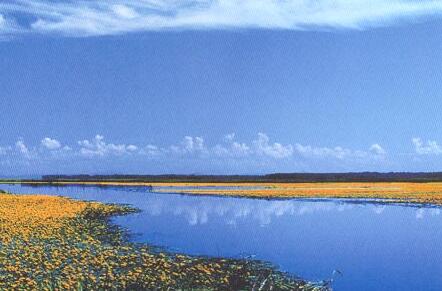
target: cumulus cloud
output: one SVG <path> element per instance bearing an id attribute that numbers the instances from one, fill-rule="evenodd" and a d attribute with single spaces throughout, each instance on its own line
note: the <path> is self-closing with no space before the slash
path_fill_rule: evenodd
<path id="1" fill-rule="evenodd" d="M 277 142 L 273 143 L 270 142 L 270 138 L 264 133 L 259 133 L 256 139 L 249 144 L 243 142 L 239 142 L 235 140 L 235 135 L 236 134 L 232 133 L 224 136 L 224 144 L 218 144 L 211 148 L 211 151 L 214 155 L 222 157 L 246 157 L 250 156 L 261 157 L 269 157 L 277 159 L 287 158 L 293 155 L 293 146 L 289 144 L 287 145 L 283 145 Z"/>
<path id="2" fill-rule="evenodd" d="M 428 140 L 426 144 L 420 139 L 422 138 L 414 138 L 413 137 L 412 142 L 415 148 L 416 153 L 420 155 L 432 155 L 430 154 L 437 155 L 442 154 L 442 148 L 436 141 Z"/>
<path id="3" fill-rule="evenodd" d="M 295 144 L 295 148 L 298 153 L 306 157 L 329 158 L 333 158 L 341 160 L 348 159 L 359 159 L 370 158 L 381 157 L 386 155 L 386 151 L 378 144 L 374 144 L 369 147 L 368 151 L 360 150 L 353 150 L 339 146 L 333 147 L 334 148 L 326 147 L 315 147 L 308 145 Z"/>
<path id="4" fill-rule="evenodd" d="M 28 148 L 24 142 L 25 141 L 20 140 L 16 142 L 16 147 L 20 153 L 22 153 L 24 155 L 28 155 L 30 152 Z"/>
<path id="5" fill-rule="evenodd" d="M 81 147 L 79 151 L 81 155 L 89 157 L 97 156 L 116 155 L 120 156 L 125 154 L 132 153 L 138 150 L 138 147 L 134 145 L 117 144 L 109 143 L 104 142 L 104 136 L 97 134 L 93 140 L 84 140 L 77 142 Z"/>
<path id="6" fill-rule="evenodd" d="M 193 154 L 191 153 L 199 154 L 206 153 L 207 149 L 204 143 L 204 139 L 201 137 L 199 137 L 185 136 L 182 141 L 179 145 L 175 145 L 170 147 L 171 151 L 175 153 L 186 154 Z"/>
<path id="7" fill-rule="evenodd" d="M 290 145 L 285 145 L 285 146 L 279 143 L 270 143 L 270 139 L 269 138 L 266 134 L 262 133 L 258 133 L 258 139 L 254 141 L 253 140 L 253 145 L 257 154 L 262 155 L 269 156 L 275 158 L 284 158 L 289 157 L 293 155 L 293 146 L 289 144 Z"/>
<path id="8" fill-rule="evenodd" d="M 378 155 L 385 155 L 386 153 L 385 149 L 378 144 L 377 143 L 370 146 L 372 147 L 369 148 L 370 152 L 371 152 Z"/>
<path id="9" fill-rule="evenodd" d="M 134 145 L 128 145 L 127 147 L 126 145 L 126 150 L 129 152 L 134 152 L 138 150 L 138 147 Z"/>
<path id="10" fill-rule="evenodd" d="M 224 136 L 224 140 L 227 142 L 230 142 L 234 140 L 235 138 L 235 133 L 229 133 L 231 134 L 227 134 Z"/>
<path id="11" fill-rule="evenodd" d="M 12 146 L 0 147 L 1 162 L 7 160 L 17 162 L 21 159 L 26 162 L 32 159 L 33 163 L 43 162 L 48 166 L 51 161 L 68 160 L 74 160 L 80 163 L 92 163 L 95 157 L 100 163 L 105 160 L 112 163 L 112 158 L 117 156 L 128 161 L 134 162 L 133 157 L 139 162 L 156 160 L 159 166 L 181 163 L 182 166 L 199 165 L 211 166 L 224 169 L 228 167 L 233 171 L 240 169 L 260 168 L 264 171 L 277 171 L 282 168 L 295 171 L 309 169 L 309 163 L 317 168 L 318 164 L 324 164 L 331 168 L 338 164 L 346 169 L 360 168 L 361 164 L 365 168 L 369 165 L 378 165 L 380 161 L 387 160 L 387 154 L 383 147 L 375 142 L 365 150 L 355 150 L 339 146 L 333 147 L 321 147 L 296 143 L 283 143 L 272 140 L 266 133 L 258 133 L 255 138 L 245 141 L 237 137 L 233 132 L 220 138 L 220 142 L 207 142 L 203 137 L 189 135 L 182 138 L 180 142 L 171 145 L 118 143 L 108 142 L 103 135 L 98 134 L 90 139 L 81 140 L 73 145 L 67 145 L 56 139 L 49 137 L 42 138 L 37 145 L 28 146 L 21 138 Z M 426 147 L 422 143 L 421 148 Z"/>
<path id="12" fill-rule="evenodd" d="M 0 13 L 11 18 L 17 18 L 21 15 L 27 15 L 29 19 L 36 19 L 22 25 L 21 30 L 36 33 L 56 33 L 79 36 L 119 34 L 127 32 L 169 29 L 206 29 L 247 28 L 270 29 L 317 29 L 330 28 L 363 29 L 368 27 L 386 25 L 399 20 L 412 20 L 418 17 L 439 16 L 442 12 L 442 2 L 434 0 L 354 0 L 350 1 L 342 0 L 191 0 L 112 0 L 108 1 L 92 0 L 69 0 L 61 1 L 39 0 L 5 0 L 0 5 Z"/>
<path id="13" fill-rule="evenodd" d="M 365 157 L 368 153 L 361 151 L 355 151 L 338 146 L 333 148 L 325 147 L 315 147 L 308 145 L 295 144 L 295 147 L 297 152 L 305 156 L 310 157 L 316 157 L 325 158 L 330 157 L 338 159 L 343 159 L 349 157 Z"/>
<path id="14" fill-rule="evenodd" d="M 140 150 L 140 154 L 141 154 L 153 157 L 160 156 L 163 152 L 163 150 L 159 147 L 158 146 L 149 144 Z"/>
<path id="15" fill-rule="evenodd" d="M 47 137 L 45 137 L 45 138 L 41 140 L 41 145 L 45 148 L 51 150 L 55 150 L 60 149 L 62 145 L 61 144 L 58 140 Z"/>
<path id="16" fill-rule="evenodd" d="M 21 157 L 22 157 L 26 159 L 31 159 L 36 157 L 36 154 L 35 149 L 31 148 L 28 147 L 22 139 L 19 139 L 15 144 L 15 151 L 11 152 L 15 157 Z M 18 152 L 18 156 L 17 155 Z"/>
<path id="17" fill-rule="evenodd" d="M 250 155 L 252 152 L 250 147 L 245 143 L 241 143 L 234 141 L 233 141 L 227 145 L 215 145 L 212 150 L 215 155 L 222 157 L 242 157 Z"/>

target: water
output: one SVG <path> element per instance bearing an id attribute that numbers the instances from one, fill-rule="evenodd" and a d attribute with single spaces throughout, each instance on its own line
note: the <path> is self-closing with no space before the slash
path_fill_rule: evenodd
<path id="1" fill-rule="evenodd" d="M 67 196 L 78 199 L 130 204 L 142 210 L 140 213 L 117 217 L 112 221 L 131 230 L 133 240 L 164 247 L 171 251 L 197 255 L 240 257 L 253 255 L 258 259 L 269 261 L 284 270 L 310 280 L 319 280 L 329 278 L 335 269 L 341 270 L 343 277 L 337 277 L 334 286 L 334 290 L 442 290 L 442 222 L 441 209 L 433 207 L 416 207 L 332 200 L 266 200 L 224 197 L 190 196 L 171 194 L 145 193 L 142 188 L 55 187 L 34 187 L 15 185 L 0 185 L 1 189 L 17 193 L 41 193 Z"/>

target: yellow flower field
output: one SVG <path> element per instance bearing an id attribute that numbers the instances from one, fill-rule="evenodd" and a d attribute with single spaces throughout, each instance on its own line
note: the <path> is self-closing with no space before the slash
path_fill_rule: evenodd
<path id="1" fill-rule="evenodd" d="M 442 205 L 442 183 L 432 182 L 423 182 L 419 183 L 415 182 L 334 182 L 312 183 L 191 183 L 183 183 L 185 182 L 171 183 L 115 182 L 51 182 L 50 185 L 67 185 L 74 184 L 78 185 L 114 186 L 139 186 L 170 187 L 167 190 L 155 189 L 156 192 L 172 192 L 185 194 L 234 196 L 260 198 L 364 198 L 389 199 L 394 202 L 435 204 Z M 239 188 L 233 189 L 210 189 L 200 188 L 209 186 L 217 187 L 233 186 Z M 31 184 L 42 185 L 48 184 L 45 182 L 34 182 Z M 180 187 L 194 187 L 194 189 L 180 189 Z"/>
<path id="2" fill-rule="evenodd" d="M 393 202 L 416 203 L 435 204 L 442 205 L 442 183 L 425 183 L 395 182 L 387 183 L 383 182 L 363 183 L 348 183 L 340 182 L 338 183 L 265 183 L 221 184 L 195 184 L 188 183 L 181 186 L 196 186 L 196 189 L 178 189 L 172 192 L 187 194 L 204 195 L 219 195 L 262 198 L 364 198 L 387 199 Z M 198 186 L 238 186 L 238 189 L 198 189 Z M 251 189 L 247 187 L 260 187 Z"/>
<path id="3" fill-rule="evenodd" d="M 294 279 L 266 265 L 256 261 L 200 258 L 155 251 L 147 246 L 130 244 L 124 239 L 124 232 L 109 223 L 108 216 L 122 214 L 132 211 L 129 207 L 71 200 L 67 198 L 38 195 L 22 195 L 0 194 L 0 290 L 125 290 L 203 289 L 219 290 L 240 289 L 250 289 L 256 286 L 272 287 L 281 290 L 310 290 L 309 285 L 298 279 Z"/>

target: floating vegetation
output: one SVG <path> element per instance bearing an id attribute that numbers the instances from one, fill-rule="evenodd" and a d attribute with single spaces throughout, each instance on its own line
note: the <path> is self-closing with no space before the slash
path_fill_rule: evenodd
<path id="1" fill-rule="evenodd" d="M 0 290 L 141 290 L 195 289 L 214 290 L 329 290 L 329 286 L 310 285 L 306 282 L 283 273 L 262 262 L 251 260 L 239 260 L 215 258 L 193 257 L 154 250 L 148 246 L 128 243 L 124 231 L 109 223 L 110 216 L 123 214 L 136 211 L 126 206 L 106 205 L 95 202 L 77 201 L 62 197 L 35 195 L 22 195 L 0 194 Z"/>

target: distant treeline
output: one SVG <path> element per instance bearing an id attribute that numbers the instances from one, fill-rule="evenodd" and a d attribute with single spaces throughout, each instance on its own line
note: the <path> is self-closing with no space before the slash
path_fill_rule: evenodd
<path id="1" fill-rule="evenodd" d="M 405 182 L 409 181 L 418 182 L 442 182 L 442 172 L 420 172 L 416 173 L 408 172 L 392 172 L 388 173 L 368 172 L 351 172 L 349 173 L 278 173 L 263 175 L 48 175 L 42 176 L 42 181 L 48 182 L 67 181 L 77 182 L 84 181 L 101 181 L 116 182 L 120 181 L 129 182 L 225 182 L 229 183 L 248 182 L 272 182 L 276 183 L 289 182 Z"/>

